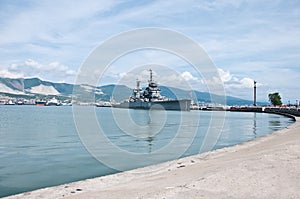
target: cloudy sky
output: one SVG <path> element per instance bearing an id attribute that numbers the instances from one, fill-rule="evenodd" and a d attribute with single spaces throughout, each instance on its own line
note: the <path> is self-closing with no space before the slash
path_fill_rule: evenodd
<path id="1" fill-rule="evenodd" d="M 216 66 L 225 86 L 226 94 L 247 99 L 252 99 L 252 92 L 253 80 L 258 81 L 258 96 L 259 100 L 267 101 L 267 93 L 279 91 L 284 102 L 300 100 L 300 66 L 300 0 L 283 1 L 271 0 L 261 1 L 257 0 L 245 1 L 240 0 L 198 1 L 188 0 L 144 1 L 124 0 L 114 1 L 108 0 L 92 1 L 88 0 L 82 1 L 47 0 L 43 1 L 0 0 L 0 76 L 16 78 L 21 77 L 38 77 L 44 80 L 59 82 L 74 82 L 78 71 L 91 52 L 108 39 L 125 31 L 138 28 L 151 27 L 165 28 L 179 32 L 195 41 L 205 50 Z M 155 74 L 160 83 L 172 86 L 179 86 L 178 82 L 183 80 L 199 90 L 206 90 L 200 75 L 189 64 L 175 56 L 167 53 L 153 50 L 135 52 L 121 58 L 115 62 L 102 78 L 101 83 L 115 83 L 126 79 L 134 69 L 149 63 L 154 63 L 176 71 L 172 74 Z"/>

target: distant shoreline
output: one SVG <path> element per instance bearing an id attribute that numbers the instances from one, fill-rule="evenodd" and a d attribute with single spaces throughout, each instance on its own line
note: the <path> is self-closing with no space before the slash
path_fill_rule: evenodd
<path id="1" fill-rule="evenodd" d="M 181 198 L 184 196 L 187 198 L 213 198 L 228 197 L 243 198 L 247 197 L 262 198 L 268 197 L 275 198 L 285 198 L 300 197 L 300 186 L 298 180 L 300 176 L 300 118 L 294 117 L 297 121 L 286 128 L 241 144 L 204 153 L 147 167 L 92 179 L 85 180 L 63 185 L 41 189 L 12 196 L 6 198 L 34 198 L 38 197 L 43 198 L 98 198 L 100 197 L 107 198 Z M 281 190 L 288 187 L 289 189 Z"/>

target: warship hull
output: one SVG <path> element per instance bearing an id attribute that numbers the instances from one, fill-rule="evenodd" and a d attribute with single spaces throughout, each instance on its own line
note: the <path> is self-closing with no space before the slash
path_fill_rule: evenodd
<path id="1" fill-rule="evenodd" d="M 177 100 L 157 101 L 153 101 L 147 102 L 140 100 L 139 100 L 132 102 L 124 102 L 120 104 L 114 104 L 113 107 L 116 108 L 120 108 L 139 109 L 147 109 L 166 110 L 173 110 L 186 111 L 190 111 L 191 100 L 187 99 L 183 99 L 181 100 Z"/>

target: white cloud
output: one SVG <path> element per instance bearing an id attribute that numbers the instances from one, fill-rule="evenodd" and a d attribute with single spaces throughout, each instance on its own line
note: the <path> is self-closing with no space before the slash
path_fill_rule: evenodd
<path id="1" fill-rule="evenodd" d="M 218 70 L 220 77 L 224 84 L 226 88 L 226 89 L 239 88 L 252 88 L 254 85 L 254 79 L 253 79 L 249 77 L 245 77 L 239 78 L 236 76 L 231 74 L 230 71 L 224 71 L 223 69 L 219 68 L 218 69 Z M 259 87 L 263 86 L 263 84 L 259 82 L 257 83 L 257 87 Z"/>
<path id="2" fill-rule="evenodd" d="M 254 85 L 254 80 L 250 78 L 245 78 L 241 79 L 240 83 L 241 81 L 241 87 L 244 88 L 242 87 L 248 88 L 252 88 Z"/>
<path id="3" fill-rule="evenodd" d="M 190 73 L 191 72 L 185 71 L 181 74 L 181 77 L 187 81 L 193 80 L 195 81 L 199 80 Z"/>
<path id="4" fill-rule="evenodd" d="M 120 74 L 119 72 L 118 77 L 122 78 L 126 76 L 128 74 L 124 72 L 121 73 Z"/>
<path id="5" fill-rule="evenodd" d="M 155 66 L 157 67 L 152 67 L 153 71 L 153 80 L 155 81 L 160 85 L 168 86 L 187 90 L 194 89 L 199 89 L 200 88 L 202 84 L 200 80 L 197 77 L 193 76 L 191 72 L 187 71 L 185 71 L 181 73 L 176 72 L 176 71 L 166 68 L 159 68 L 159 66 Z M 140 80 L 142 86 L 146 86 L 148 84 L 149 76 L 149 70 L 147 69 L 143 69 L 139 68 L 130 72 L 124 73 L 119 73 L 118 76 L 118 80 L 116 80 L 118 84 L 122 84 L 126 85 L 130 87 L 135 87 L 136 85 L 136 80 Z M 110 76 L 110 78 L 114 79 L 117 77 L 114 75 L 110 75 L 112 74 L 107 75 L 106 73 L 106 77 Z"/>
<path id="6" fill-rule="evenodd" d="M 12 2 L 12 6 L 14 6 L 14 14 L 6 18 L 2 18 L 1 22 L 6 24 L 5 28 L 1 29 L 0 34 L 4 36 L 0 38 L 0 43 L 23 42 L 33 41 L 37 38 L 41 40 L 53 42 L 63 42 L 65 38 L 68 42 L 68 40 L 65 36 L 75 31 L 77 27 L 83 26 L 84 21 L 92 20 L 93 16 L 109 10 L 114 6 L 118 4 L 118 2 L 112 1 L 87 1 L 83 2 L 77 1 L 71 3 L 67 1 L 44 1 L 39 3 L 29 2 L 27 3 L 23 2 L 23 7 L 16 5 Z M 4 9 L 3 12 L 12 12 L 8 9 Z"/>
<path id="7" fill-rule="evenodd" d="M 230 81 L 232 78 L 232 76 L 229 71 L 224 71 L 223 69 L 219 68 L 218 67 L 218 71 L 221 79 L 224 83 Z"/>
<path id="8" fill-rule="evenodd" d="M 48 63 L 48 67 L 50 70 L 54 70 L 56 71 L 65 73 L 67 75 L 75 75 L 78 73 L 75 71 L 70 69 L 66 66 L 58 62 L 53 62 L 49 64 Z"/>
<path id="9" fill-rule="evenodd" d="M 31 59 L 29 59 L 24 62 L 25 65 L 34 69 L 42 69 L 43 67 L 42 65 L 35 61 Z M 15 71 L 18 67 L 18 65 L 14 64 L 12 68 L 10 69 L 15 69 Z"/>
<path id="10" fill-rule="evenodd" d="M 13 78 L 28 77 L 38 77 L 44 80 L 47 80 L 59 82 L 63 82 L 67 81 L 69 82 L 73 82 L 77 72 L 62 64 L 58 62 L 52 62 L 48 64 L 43 64 L 31 59 L 29 59 L 21 63 L 13 63 L 9 68 L 4 70 L 0 70 L 0 76 L 5 77 Z"/>
<path id="11" fill-rule="evenodd" d="M 23 78 L 24 76 L 23 74 L 19 73 L 11 72 L 6 69 L 2 69 L 4 70 L 0 70 L 0 77 L 15 78 Z"/>

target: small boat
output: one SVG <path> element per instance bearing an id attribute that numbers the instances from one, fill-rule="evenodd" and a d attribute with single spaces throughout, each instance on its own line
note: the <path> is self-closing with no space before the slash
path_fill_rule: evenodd
<path id="1" fill-rule="evenodd" d="M 23 101 L 23 105 L 36 105 L 36 101 L 33 99 L 28 99 L 30 100 L 24 99 Z"/>
<path id="2" fill-rule="evenodd" d="M 6 105 L 15 105 L 15 104 L 12 100 L 8 100 L 5 104 Z"/>
<path id="3" fill-rule="evenodd" d="M 59 106 L 60 104 L 58 100 L 57 100 L 54 96 L 51 100 L 47 101 L 46 106 Z"/>
<path id="4" fill-rule="evenodd" d="M 100 102 L 95 104 L 96 107 L 112 107 L 112 104 L 109 102 L 100 101 Z"/>
<path id="5" fill-rule="evenodd" d="M 36 106 L 45 106 L 47 102 L 44 100 L 36 100 L 35 102 Z"/>
<path id="6" fill-rule="evenodd" d="M 22 99 L 20 99 L 17 101 L 17 105 L 23 105 L 24 103 Z"/>
<path id="7" fill-rule="evenodd" d="M 72 106 L 72 103 L 66 102 L 64 102 L 59 105 L 63 106 Z"/>

